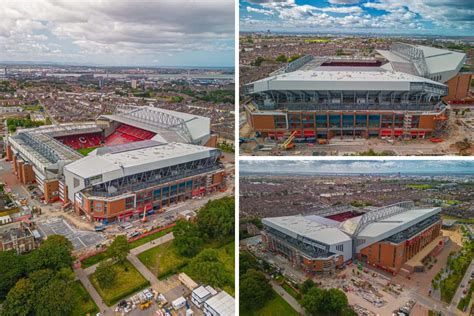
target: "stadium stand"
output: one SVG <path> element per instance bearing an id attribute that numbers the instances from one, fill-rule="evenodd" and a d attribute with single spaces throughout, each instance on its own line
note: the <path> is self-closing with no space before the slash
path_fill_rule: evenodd
<path id="1" fill-rule="evenodd" d="M 56 137 L 57 140 L 71 148 L 76 149 L 86 148 L 97 147 L 101 145 L 103 138 L 100 133 L 94 133 L 92 134 L 86 134 L 72 135 L 66 136 Z"/>
<path id="2" fill-rule="evenodd" d="M 340 222 L 342 222 L 348 219 L 362 215 L 360 213 L 353 211 L 349 211 L 347 212 L 341 213 L 333 215 L 327 216 L 326 217 L 326 218 Z"/>
<path id="3" fill-rule="evenodd" d="M 117 127 L 115 131 L 105 139 L 105 143 L 107 146 L 114 145 L 124 144 L 144 140 L 149 140 L 156 134 L 142 129 L 131 126 L 124 124 L 122 124 Z"/>

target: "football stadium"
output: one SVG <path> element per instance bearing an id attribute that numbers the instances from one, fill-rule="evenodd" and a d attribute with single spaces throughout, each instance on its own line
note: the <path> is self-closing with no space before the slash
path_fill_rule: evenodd
<path id="1" fill-rule="evenodd" d="M 439 214 L 442 208 L 436 207 L 416 207 L 412 201 L 406 201 L 373 210 L 361 215 L 351 212 L 337 216 L 325 217 L 313 215 L 305 216 L 288 216 L 262 219 L 263 228 L 262 235 L 262 241 L 268 250 L 282 255 L 294 265 L 310 274 L 325 273 L 331 273 L 356 259 L 361 262 L 377 267 L 395 275 L 402 270 L 409 272 L 414 271 L 409 262 L 423 249 L 434 249 L 439 246 L 440 240 L 441 219 Z"/>
<path id="2" fill-rule="evenodd" d="M 247 121 L 252 129 L 259 135 L 279 140 L 290 137 L 296 142 L 313 142 L 317 139 L 330 139 L 336 137 L 362 138 L 377 137 L 386 137 L 408 139 L 439 137 L 446 128 L 449 112 L 448 102 L 454 102 L 468 96 L 472 73 L 465 73 L 461 70 L 466 58 L 465 54 L 431 47 L 398 43 L 394 43 L 390 50 L 376 50 L 372 57 L 320 56 L 303 56 L 271 74 L 269 77 L 244 85 L 244 92 L 251 100 L 244 105 Z"/>
<path id="3" fill-rule="evenodd" d="M 225 170 L 220 160 L 221 152 L 215 148 L 217 136 L 211 132 L 209 118 L 147 106 L 141 107 L 121 106 L 116 108 L 113 114 L 100 116 L 95 122 L 62 124 L 28 129 L 20 129 L 13 135 L 7 137 L 6 159 L 12 162 L 13 170 L 22 184 L 36 183 L 42 192 L 45 203 L 61 201 L 65 207 L 72 206 L 77 213 L 86 216 L 89 220 L 106 223 L 119 219 L 126 218 L 138 213 L 159 211 L 174 203 L 225 188 Z"/>

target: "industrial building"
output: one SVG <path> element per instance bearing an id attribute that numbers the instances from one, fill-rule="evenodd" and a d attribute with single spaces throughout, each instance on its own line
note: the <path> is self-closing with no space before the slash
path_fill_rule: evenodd
<path id="1" fill-rule="evenodd" d="M 468 93 L 471 75 L 459 73 L 466 59 L 465 54 L 423 46 L 395 43 L 389 51 L 378 50 L 373 57 L 361 58 L 304 56 L 290 63 L 285 67 L 276 71 L 266 78 L 244 85 L 244 92 L 251 100 L 244 106 L 249 125 L 263 137 L 282 139 L 292 134 L 295 140 L 301 142 L 337 137 L 363 137 L 423 138 L 439 135 L 444 130 L 448 116 L 446 101 Z"/>
<path id="2" fill-rule="evenodd" d="M 415 207 L 414 202 L 407 201 L 373 210 L 358 216 L 348 218 L 341 222 L 320 216 L 291 216 L 261 219 L 263 224 L 262 239 L 267 249 L 285 257 L 294 265 L 310 274 L 323 273 L 332 273 L 354 259 L 395 274 L 402 269 L 410 270 L 403 265 L 426 247 L 434 248 L 437 244 L 441 228 L 440 207 L 426 208 Z"/>
<path id="3" fill-rule="evenodd" d="M 6 159 L 12 161 L 13 169 L 21 183 L 28 184 L 36 183 L 42 192 L 44 201 L 49 202 L 61 201 L 65 206 L 72 205 L 77 212 L 85 215 L 91 220 L 106 222 L 145 211 L 157 211 L 171 204 L 194 196 L 221 189 L 225 186 L 225 172 L 220 160 L 220 151 L 214 148 L 217 137 L 210 130 L 210 119 L 198 116 L 146 106 L 142 107 L 119 106 L 113 114 L 100 116 L 96 122 L 62 124 L 29 129 L 21 129 L 6 138 Z M 81 150 L 92 151 L 85 158 Z"/>

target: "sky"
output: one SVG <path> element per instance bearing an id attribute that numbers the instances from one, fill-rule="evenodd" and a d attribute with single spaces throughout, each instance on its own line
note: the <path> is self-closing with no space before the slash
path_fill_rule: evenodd
<path id="1" fill-rule="evenodd" d="M 69 63 L 89 65 L 126 66 L 210 66 L 214 67 L 234 65 L 234 20 L 235 2 L 230 0 L 43 0 L 0 0 L 0 61 L 23 61 Z"/>
<path id="2" fill-rule="evenodd" d="M 461 174 L 467 174 L 474 175 L 474 161 L 444 160 L 379 160 L 375 161 L 359 160 L 345 160 L 333 161 L 311 160 L 250 160 L 240 161 L 240 170 L 244 172 L 283 173 L 321 173 L 325 174 L 329 173 L 340 174 L 352 174 L 389 173 L 400 173 L 404 174 L 411 173 L 432 173 L 440 175 Z"/>
<path id="3" fill-rule="evenodd" d="M 474 0 L 468 0 L 330 0 L 240 0 L 239 4 L 240 18 L 240 31 L 303 32 L 331 32 L 397 34 L 460 35 L 465 36 L 474 36 Z"/>

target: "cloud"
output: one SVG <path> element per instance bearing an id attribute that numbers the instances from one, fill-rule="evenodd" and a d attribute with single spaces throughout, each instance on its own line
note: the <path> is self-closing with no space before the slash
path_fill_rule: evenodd
<path id="1" fill-rule="evenodd" d="M 272 15 L 274 13 L 270 10 L 269 10 L 254 8 L 249 6 L 248 5 L 246 9 L 248 12 L 252 12 L 260 14 L 268 15 Z"/>
<path id="2" fill-rule="evenodd" d="M 157 1 L 141 0 L 136 1 L 114 0 L 95 1 L 91 0 L 71 1 L 65 0 L 3 0 L 0 12 L 0 59 L 4 55 L 25 55 L 25 48 L 29 46 L 33 48 L 41 44 L 48 46 L 48 43 L 62 43 L 64 49 L 70 51 L 75 55 L 82 56 L 89 54 L 123 54 L 140 55 L 198 50 L 202 51 L 226 48 L 233 50 L 233 45 L 223 45 L 223 42 L 232 42 L 234 37 L 234 6 L 227 1 L 211 0 L 197 1 L 193 0 Z M 34 51 L 47 53 L 47 46 Z"/>
<path id="3" fill-rule="evenodd" d="M 332 4 L 356 4 L 360 2 L 360 0 L 329 0 L 328 2 Z"/>

